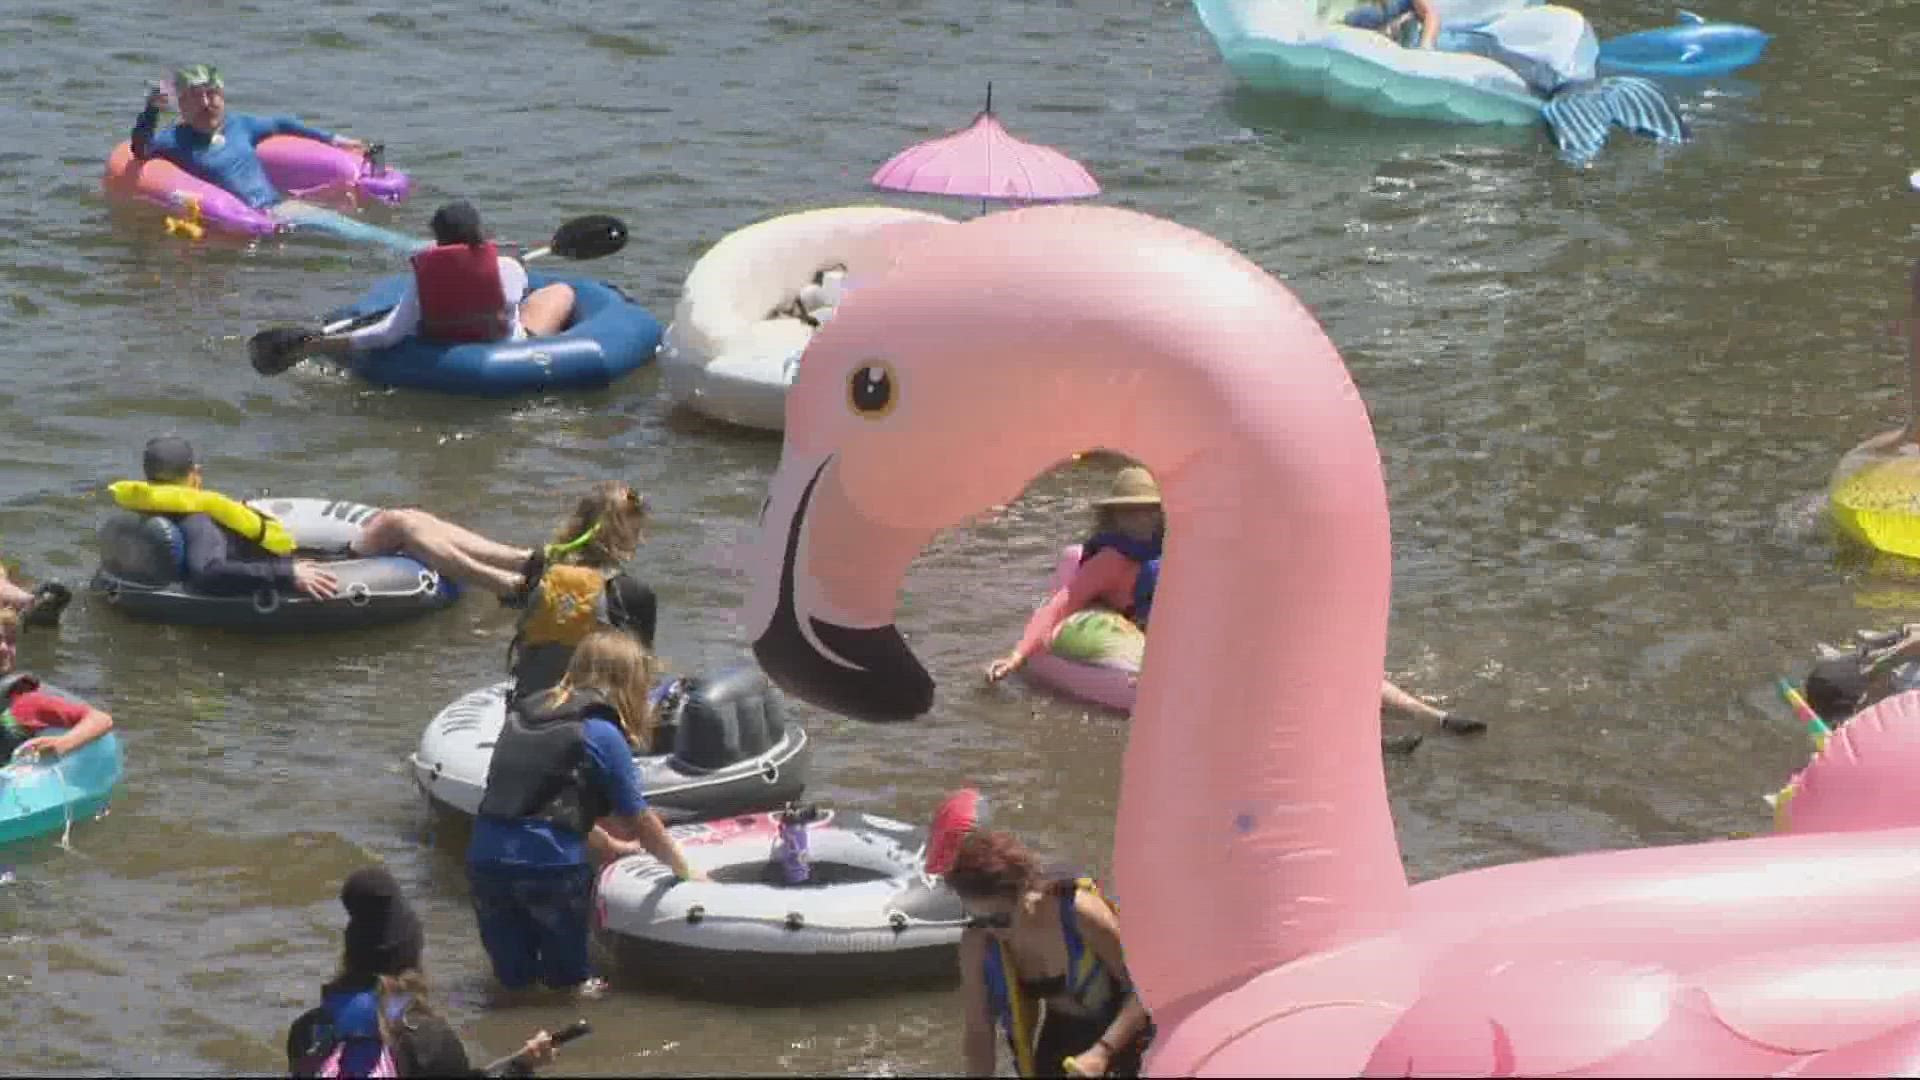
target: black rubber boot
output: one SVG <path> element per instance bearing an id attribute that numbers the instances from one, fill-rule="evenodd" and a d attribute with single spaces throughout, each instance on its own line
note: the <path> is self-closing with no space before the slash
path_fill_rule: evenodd
<path id="1" fill-rule="evenodd" d="M 63 612 L 72 599 L 71 591 L 60 583 L 47 582 L 35 589 L 33 602 L 28 606 L 21 618 L 22 625 L 27 627 L 44 628 L 56 627 Z"/>
<path id="2" fill-rule="evenodd" d="M 1444 714 L 1440 722 L 1440 728 L 1445 731 L 1457 734 L 1479 734 L 1487 731 L 1487 725 L 1484 721 L 1462 715 L 1450 711 Z"/>

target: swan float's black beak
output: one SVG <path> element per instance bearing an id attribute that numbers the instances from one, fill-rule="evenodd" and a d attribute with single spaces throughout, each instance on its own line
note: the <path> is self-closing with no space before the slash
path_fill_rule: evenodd
<path id="1" fill-rule="evenodd" d="M 872 574 L 858 592 L 895 597 L 906 567 L 921 546 L 915 541 L 903 559 L 889 559 L 879 550 L 810 551 L 809 530 L 821 484 L 833 462 L 831 456 L 811 472 L 788 513 L 773 604 L 752 647 L 756 657 L 770 678 L 788 692 L 822 709 L 863 721 L 892 722 L 914 719 L 931 710 L 935 684 L 892 623 L 893 611 L 859 612 L 878 624 L 864 627 L 813 615 L 815 610 L 852 612 L 832 594 L 833 582 L 817 580 L 805 568 L 821 556 L 837 562 L 835 576 Z M 779 522 L 772 515 L 782 501 L 778 476 L 763 526 L 765 542 L 771 543 Z M 886 530 L 879 530 L 878 547 L 885 548 Z M 753 569 L 760 575 L 771 569 L 763 563 Z"/>

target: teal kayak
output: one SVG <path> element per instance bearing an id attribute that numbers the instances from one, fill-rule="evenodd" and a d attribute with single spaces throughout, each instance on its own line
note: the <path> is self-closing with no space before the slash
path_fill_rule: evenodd
<path id="1" fill-rule="evenodd" d="M 116 732 L 112 731 L 59 759 L 48 757 L 13 762 L 0 768 L 0 845 L 63 830 L 69 822 L 89 820 L 104 811 L 111 793 L 122 776 L 124 755 Z M 44 734 L 58 734 L 55 729 Z"/>

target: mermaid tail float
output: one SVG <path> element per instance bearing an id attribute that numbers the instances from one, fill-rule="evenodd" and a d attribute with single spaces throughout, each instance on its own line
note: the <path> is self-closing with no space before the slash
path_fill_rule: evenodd
<path id="1" fill-rule="evenodd" d="M 906 569 L 936 533 L 1017 496 L 1033 477 L 1086 446 L 1109 446 L 1139 459 L 1159 480 L 1171 526 L 1124 764 L 1113 866 L 1126 909 L 1128 964 L 1160 1031 L 1147 1065 L 1155 1075 L 1402 1075 L 1410 1068 L 1467 1075 L 1696 1076 L 1813 1072 L 1845 1053 L 1892 1061 L 1920 1011 L 1920 827 L 1865 828 L 1580 855 L 1485 868 L 1410 886 L 1395 838 L 1378 745 L 1391 564 L 1385 486 L 1366 410 L 1335 349 L 1309 311 L 1272 275 L 1209 237 L 1165 221 L 1110 207 L 1043 207 L 993 214 L 942 230 L 847 300 L 810 343 L 789 397 L 783 456 L 745 562 L 755 576 L 744 618 L 758 658 L 776 682 L 822 708 L 872 722 L 905 722 L 930 710 L 936 688 L 893 624 Z"/>

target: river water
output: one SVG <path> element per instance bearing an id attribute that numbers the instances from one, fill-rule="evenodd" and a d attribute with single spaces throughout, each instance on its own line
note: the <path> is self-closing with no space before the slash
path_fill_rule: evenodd
<path id="1" fill-rule="evenodd" d="M 502 236 L 536 241 L 566 216 L 606 210 L 633 223 L 631 247 L 595 267 L 665 318 L 693 259 L 731 229 L 782 211 L 879 199 L 968 215 L 977 206 L 866 193 L 864 178 L 893 151 L 968 121 L 992 78 L 997 109 L 1014 134 L 1067 149 L 1101 178 L 1107 200 L 1205 229 L 1251 255 L 1303 295 L 1341 348 L 1371 409 L 1392 494 L 1396 573 L 1389 673 L 1406 687 L 1490 720 L 1487 738 L 1437 738 L 1388 768 L 1400 838 L 1416 878 L 1549 853 L 1704 839 L 1766 826 L 1762 802 L 1804 753 L 1769 684 L 1806 666 L 1811 641 L 1920 615 L 1920 587 L 1838 557 L 1812 507 L 1836 458 L 1904 407 L 1895 319 L 1919 201 L 1896 188 L 1910 166 L 1920 22 L 1905 3 L 1723 4 L 1710 15 L 1765 25 L 1779 37 L 1752 77 L 1687 90 L 1696 143 L 1677 149 L 1619 140 L 1587 171 L 1558 164 L 1542 133 L 1383 124 L 1236 93 L 1189 6 L 1176 0 L 604 4 L 17 0 L 0 11 L 0 394 L 3 551 L 33 574 L 84 581 L 105 483 L 132 474 L 145 437 L 176 429 L 199 445 L 213 487 L 420 504 L 500 537 L 541 537 L 583 480 L 621 475 L 654 494 L 660 520 L 639 567 L 661 590 L 663 652 L 682 671 L 745 658 L 734 620 L 742 589 L 718 554 L 749 529 L 779 442 L 670 414 L 649 370 L 602 394 L 503 404 L 383 392 L 306 368 L 269 381 L 247 368 L 244 337 L 349 300 L 393 258 L 329 241 L 187 244 L 99 199 L 99 164 L 138 110 L 143 83 L 195 59 L 222 66 L 235 110 L 279 112 L 383 142 L 419 183 L 412 203 L 371 217 L 416 232 L 439 200 L 471 197 Z M 284 1031 L 338 957 L 341 877 L 369 859 L 391 864 L 427 919 L 430 970 L 476 1053 L 500 1054 L 574 1009 L 486 1007 L 487 968 L 466 903 L 458 847 L 432 843 L 403 758 L 438 707 L 496 674 L 511 624 L 494 603 L 471 597 L 451 613 L 379 633 L 283 640 L 135 624 L 81 599 L 56 635 L 29 634 L 21 663 L 111 709 L 128 750 L 129 772 L 109 818 L 74 829 L 72 852 L 43 841 L 0 851 L 0 1071 L 45 1073 L 274 1071 Z M 919 821 L 951 786 L 982 784 L 997 818 L 1051 854 L 1106 868 L 1125 723 L 977 676 L 1012 640 L 1111 465 L 1086 461 L 1043 477 L 1006 513 L 943 537 L 914 567 L 903 621 L 943 686 L 935 714 L 911 730 L 878 730 L 807 712 L 818 746 L 816 797 Z M 961 1063 L 951 990 L 876 995 L 810 1007 L 742 1008 L 628 990 L 578 1009 L 598 1030 L 565 1053 L 568 1072 L 951 1072 Z M 1669 4 L 1626 0 L 1594 13 L 1603 36 L 1667 21 Z"/>

